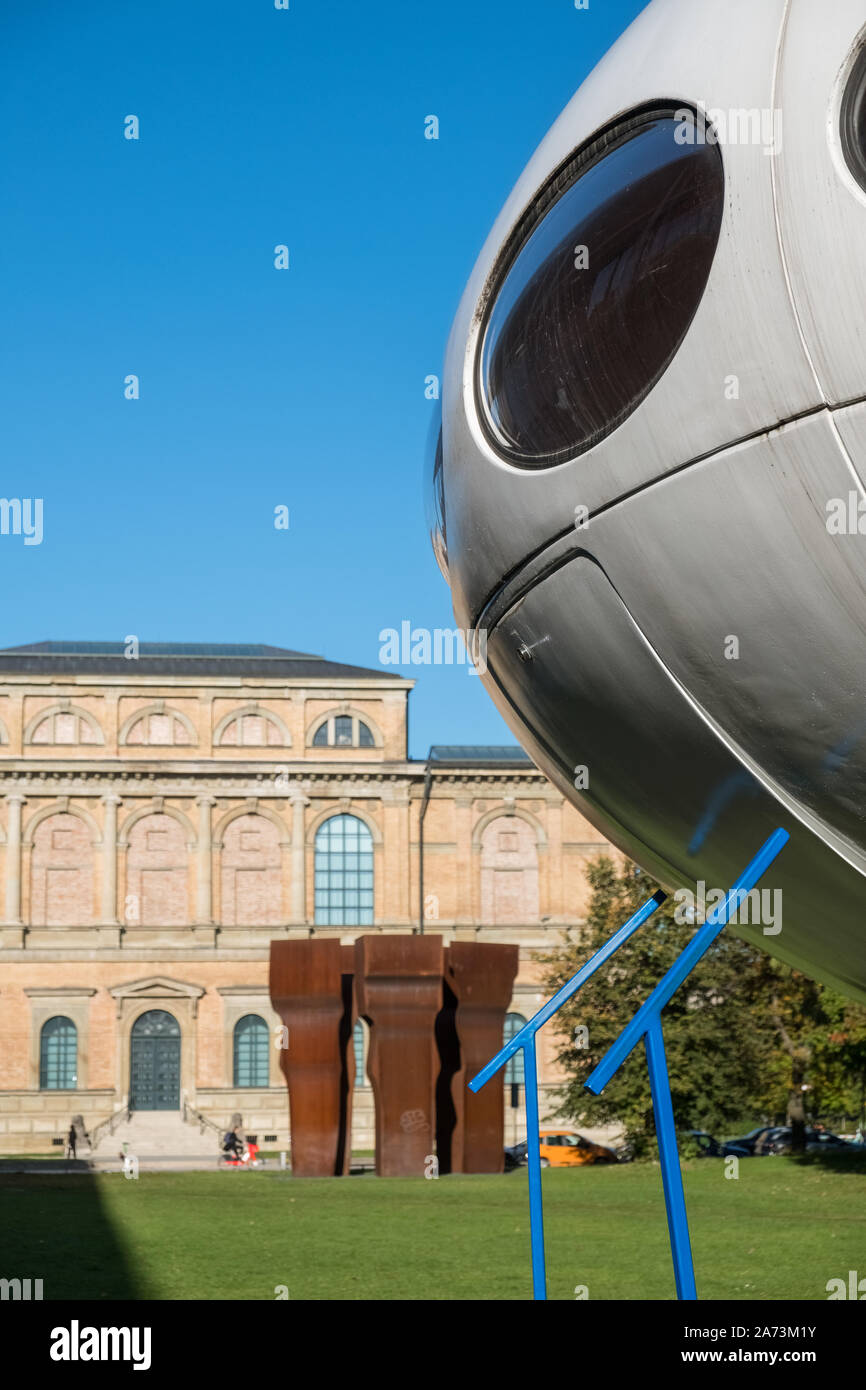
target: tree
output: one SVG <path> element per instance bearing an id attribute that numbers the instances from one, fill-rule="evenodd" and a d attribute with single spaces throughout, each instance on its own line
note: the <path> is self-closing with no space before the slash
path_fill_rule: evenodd
<path id="1" fill-rule="evenodd" d="M 786 1114 L 794 1151 L 805 1149 L 807 1121 L 829 1112 L 863 1117 L 866 1104 L 866 1009 L 734 935 L 726 927 L 666 1007 L 662 1019 L 675 1118 L 678 1128 L 722 1129 L 748 1115 Z M 559 1012 L 555 1024 L 561 1043 L 558 1058 L 568 1078 L 560 1093 L 560 1114 L 580 1123 L 621 1123 L 636 1154 L 647 1152 L 655 1132 L 644 1049 L 638 1046 L 599 1098 L 584 1089 L 585 1079 L 692 937 L 697 926 L 678 919 L 670 898 Z M 658 886 L 631 863 L 621 867 L 603 856 L 587 867 L 592 892 L 586 926 L 580 940 L 547 958 L 547 984 L 552 992 L 571 978 Z"/>
<path id="2" fill-rule="evenodd" d="M 770 1015 L 780 1050 L 779 1063 L 774 1070 L 785 1091 L 786 1118 L 792 1132 L 792 1152 L 804 1151 L 806 1143 L 807 1110 L 813 1119 L 829 1111 L 848 1114 L 859 1113 L 862 1122 L 866 1082 L 866 1009 L 790 967 L 766 956 L 762 964 L 762 992 L 769 1002 Z"/>
<path id="3" fill-rule="evenodd" d="M 719 1129 L 737 1121 L 752 1109 L 755 1095 L 765 1086 L 764 1073 L 773 1052 L 773 1027 L 766 1007 L 755 1007 L 765 982 L 762 977 L 763 952 L 724 930 L 664 1010 L 663 1025 L 674 1113 L 678 1129 Z M 558 1057 L 569 1078 L 560 1093 L 561 1114 L 582 1123 L 621 1123 L 636 1155 L 647 1151 L 654 1134 L 651 1094 L 643 1047 L 638 1046 L 599 1098 L 584 1090 L 582 1083 L 694 934 L 696 925 L 676 920 L 673 900 L 668 900 L 558 1014 L 556 1028 L 562 1043 Z M 592 893 L 585 932 L 579 942 L 547 958 L 547 985 L 552 991 L 565 983 L 658 886 L 632 865 L 620 867 L 603 857 L 587 866 Z"/>

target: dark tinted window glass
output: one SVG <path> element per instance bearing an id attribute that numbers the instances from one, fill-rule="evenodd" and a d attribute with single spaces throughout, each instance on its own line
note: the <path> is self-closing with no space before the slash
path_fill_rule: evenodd
<path id="1" fill-rule="evenodd" d="M 524 1085 L 524 1054 L 522 1048 L 506 1063 L 504 1079 L 507 1085 Z M 508 1042 L 525 1026 L 527 1019 L 521 1014 L 514 1012 L 509 1012 L 504 1019 L 503 1044 Z"/>
<path id="2" fill-rule="evenodd" d="M 246 1015 L 235 1025 L 233 1041 L 233 1083 L 235 1087 L 267 1087 L 269 1083 L 269 1035 L 267 1023 L 257 1015 Z"/>
<path id="3" fill-rule="evenodd" d="M 40 1089 L 75 1089 L 77 1085 L 77 1030 L 72 1021 L 65 1016 L 55 1016 L 47 1021 L 42 1027 L 40 1041 Z"/>
<path id="4" fill-rule="evenodd" d="M 714 130 L 697 124 L 689 111 L 668 109 L 632 116 L 582 150 L 544 190 L 514 239 L 514 250 L 491 300 L 480 356 L 480 415 L 498 452 L 525 466 L 550 466 L 584 450 L 614 429 L 648 394 L 677 351 L 703 294 L 717 242 L 723 209 L 724 174 Z"/>
<path id="5" fill-rule="evenodd" d="M 844 93 L 841 107 L 840 132 L 842 146 L 849 169 L 862 187 L 866 190 L 866 47 L 864 47 L 856 59 Z"/>

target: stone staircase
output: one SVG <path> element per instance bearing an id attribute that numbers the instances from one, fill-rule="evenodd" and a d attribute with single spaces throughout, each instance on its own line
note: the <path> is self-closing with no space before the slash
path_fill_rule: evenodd
<path id="1" fill-rule="evenodd" d="M 208 1159 L 215 1161 L 219 1152 L 218 1134 L 207 1128 L 202 1134 L 197 1123 L 184 1123 L 181 1110 L 175 1111 L 135 1111 L 111 1133 L 105 1133 L 98 1138 L 92 1155 L 96 1160 L 115 1159 L 122 1153 L 124 1144 L 128 1145 L 127 1153 L 141 1159 Z M 81 1157 L 89 1156 L 85 1147 Z"/>

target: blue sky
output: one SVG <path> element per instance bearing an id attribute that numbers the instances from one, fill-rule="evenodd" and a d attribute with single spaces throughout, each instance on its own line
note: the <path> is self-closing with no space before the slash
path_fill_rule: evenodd
<path id="1" fill-rule="evenodd" d="M 5 0 L 0 90 L 4 189 L 2 285 L 6 330 L 0 366 L 4 498 L 44 498 L 44 540 L 26 547 L 21 536 L 0 536 L 1 646 L 52 638 L 266 642 L 376 667 L 382 628 L 453 626 L 449 597 L 424 536 L 422 471 L 431 408 L 423 380 L 436 372 L 461 290 L 493 219 L 531 152 L 588 71 L 643 6 L 643 0 L 590 0 L 589 11 L 575 11 L 572 0 L 441 0 L 436 4 L 293 0 L 287 13 L 268 0 L 150 0 L 140 3 Z M 411 699 L 410 751 L 420 758 L 431 743 L 514 742 L 479 683 L 461 667 L 398 667 L 418 681 Z M 124 119 L 132 113 L 141 121 L 139 141 L 124 139 Z M 274 246 L 289 245 L 290 270 L 274 269 Z M 438 115 L 440 139 L 424 140 L 424 117 Z M 127 375 L 140 378 L 140 399 L 123 398 Z M 289 508 L 289 530 L 274 529 L 274 507 Z"/>

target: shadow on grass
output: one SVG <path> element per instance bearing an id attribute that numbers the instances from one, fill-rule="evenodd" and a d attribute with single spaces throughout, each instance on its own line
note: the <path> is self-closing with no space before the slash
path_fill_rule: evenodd
<path id="1" fill-rule="evenodd" d="M 837 1172 L 854 1172 L 866 1175 L 866 1145 L 863 1145 L 862 1152 L 830 1149 L 803 1153 L 790 1153 L 782 1155 L 798 1166 L 817 1167 Z"/>
<path id="2" fill-rule="evenodd" d="M 0 1278 L 43 1280 L 43 1300 L 74 1299 L 135 1299 L 141 1297 L 135 1274 L 115 1228 L 102 1203 L 97 1182 L 84 1163 L 74 1165 L 83 1171 L 58 1175 L 50 1161 L 44 1164 L 44 1171 L 33 1173 L 0 1173 L 0 1228 L 3 1232 L 4 1251 L 0 1263 Z"/>

